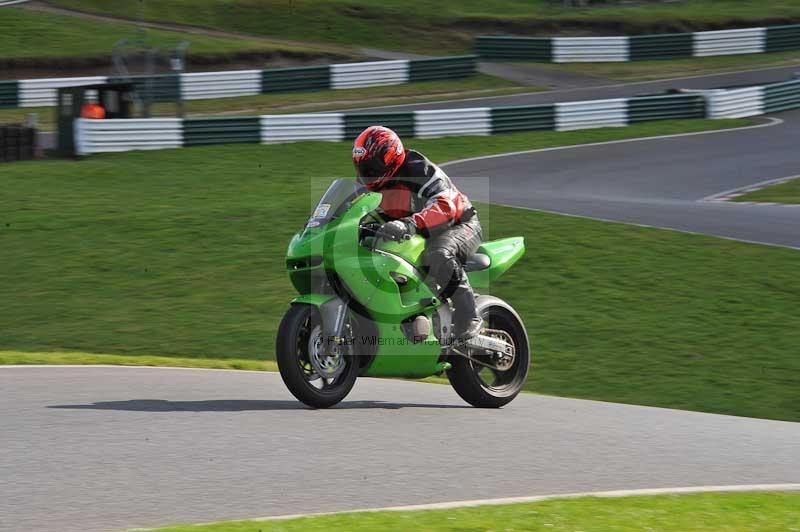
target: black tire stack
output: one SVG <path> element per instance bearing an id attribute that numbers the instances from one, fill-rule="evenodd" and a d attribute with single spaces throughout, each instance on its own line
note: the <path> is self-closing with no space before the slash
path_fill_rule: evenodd
<path id="1" fill-rule="evenodd" d="M 33 159 L 35 155 L 36 139 L 36 129 L 20 125 L 12 124 L 10 125 L 0 125 L 0 162 L 8 162 Z"/>

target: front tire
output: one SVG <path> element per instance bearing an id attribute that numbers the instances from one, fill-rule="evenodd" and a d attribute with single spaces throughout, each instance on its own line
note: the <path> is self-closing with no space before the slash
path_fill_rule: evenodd
<path id="1" fill-rule="evenodd" d="M 453 367 L 447 371 L 447 378 L 459 396 L 471 405 L 481 408 L 498 408 L 507 404 L 517 396 L 526 382 L 530 363 L 530 349 L 526 331 L 520 318 L 514 309 L 500 299 L 489 296 L 478 296 L 476 303 L 477 309 L 484 321 L 484 328 L 500 330 L 508 333 L 514 345 L 515 351 L 514 361 L 507 370 L 501 371 L 488 368 L 458 354 L 453 354 L 449 359 Z M 491 362 L 488 356 L 470 353 L 476 359 Z"/>
<path id="2" fill-rule="evenodd" d="M 284 316 L 279 328 L 276 341 L 276 356 L 280 374 L 289 391 L 300 401 L 313 408 L 328 408 L 342 401 L 352 389 L 359 371 L 357 360 L 353 356 L 342 354 L 341 358 L 327 357 L 321 351 L 323 341 L 320 315 L 318 309 L 312 305 L 296 304 L 291 307 Z M 329 367 L 336 371 L 336 376 L 329 379 L 323 378 L 314 368 L 311 357 L 316 357 Z M 343 364 L 345 368 L 339 368 L 337 364 Z"/>

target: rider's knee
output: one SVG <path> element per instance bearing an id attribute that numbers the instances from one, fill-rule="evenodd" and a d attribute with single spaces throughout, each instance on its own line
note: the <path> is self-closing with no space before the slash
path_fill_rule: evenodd
<path id="1" fill-rule="evenodd" d="M 440 266 L 446 264 L 450 264 L 455 258 L 454 254 L 449 250 L 445 248 L 436 248 L 429 250 L 426 254 L 426 263 L 432 267 Z"/>

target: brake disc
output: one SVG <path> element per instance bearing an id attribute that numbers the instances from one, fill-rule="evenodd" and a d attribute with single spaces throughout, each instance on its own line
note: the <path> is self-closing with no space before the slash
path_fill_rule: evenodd
<path id="1" fill-rule="evenodd" d="M 317 325 L 312 331 L 309 338 L 308 347 L 309 361 L 317 375 L 327 380 L 331 380 L 339 376 L 346 369 L 346 362 L 342 347 L 332 342 L 326 346 L 322 333 L 321 326 Z"/>

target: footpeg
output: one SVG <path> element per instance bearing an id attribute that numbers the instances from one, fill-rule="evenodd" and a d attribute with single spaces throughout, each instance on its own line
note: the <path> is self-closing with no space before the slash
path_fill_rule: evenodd
<path id="1" fill-rule="evenodd" d="M 446 371 L 452 368 L 452 364 L 449 362 L 443 361 L 445 362 L 440 362 L 436 365 L 434 373 L 436 375 L 440 375 Z"/>

